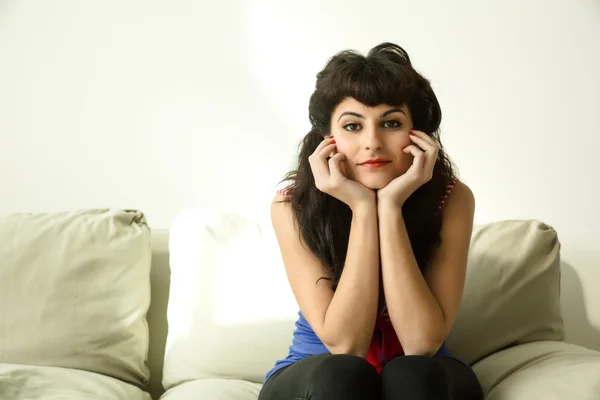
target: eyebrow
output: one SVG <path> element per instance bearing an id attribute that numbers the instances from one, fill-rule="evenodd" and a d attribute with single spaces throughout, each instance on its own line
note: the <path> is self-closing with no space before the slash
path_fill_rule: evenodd
<path id="1" fill-rule="evenodd" d="M 398 108 L 393 108 L 381 114 L 381 118 L 385 117 L 392 113 L 399 112 L 405 115 L 406 115 L 402 109 Z M 338 119 L 338 123 L 342 117 L 346 115 L 350 115 L 354 116 L 358 118 L 364 119 L 366 118 L 362 115 L 354 112 L 348 111 L 343 113 L 342 113 Z"/>

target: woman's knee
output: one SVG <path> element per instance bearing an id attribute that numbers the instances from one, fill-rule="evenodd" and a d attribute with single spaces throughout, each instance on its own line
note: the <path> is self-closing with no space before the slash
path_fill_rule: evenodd
<path id="1" fill-rule="evenodd" d="M 411 393 L 414 398 L 433 399 L 450 399 L 450 381 L 442 365 L 434 358 L 427 356 L 421 356 L 411 355 L 409 356 L 399 356 L 387 364 L 384 368 L 381 375 L 384 399 L 391 398 L 404 398 L 404 397 L 396 397 L 401 393 Z M 405 398 L 413 398 L 408 396 Z"/>
<path id="2" fill-rule="evenodd" d="M 363 358 L 355 356 L 343 354 L 325 356 L 312 372 L 311 386 L 310 391 L 314 399 L 367 399 L 378 398 L 380 391 L 380 381 L 379 376 L 375 368 L 367 361 Z"/>

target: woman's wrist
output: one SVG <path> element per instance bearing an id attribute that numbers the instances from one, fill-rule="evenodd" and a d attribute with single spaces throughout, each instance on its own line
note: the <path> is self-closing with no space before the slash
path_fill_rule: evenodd
<path id="1" fill-rule="evenodd" d="M 359 202 L 350 207 L 352 212 L 354 216 L 365 216 L 376 215 L 377 211 L 377 205 L 375 199 L 372 200 Z"/>
<path id="2" fill-rule="evenodd" d="M 382 200 L 377 201 L 377 213 L 379 217 L 391 218 L 395 219 L 399 218 L 403 218 L 402 207 L 403 206 L 391 201 Z"/>

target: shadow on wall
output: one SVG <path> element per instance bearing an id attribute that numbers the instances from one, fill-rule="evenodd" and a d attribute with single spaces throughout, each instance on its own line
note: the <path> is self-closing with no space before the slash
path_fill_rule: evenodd
<path id="1" fill-rule="evenodd" d="M 583 289 L 580 277 L 572 265 L 562 259 L 561 264 L 561 303 L 563 319 L 565 323 L 566 335 L 565 341 L 600 351 L 600 330 L 593 326 L 588 319 L 588 312 L 583 294 Z M 568 293 L 568 296 L 563 294 Z"/>
<path id="2" fill-rule="evenodd" d="M 153 252 L 151 275 L 152 298 L 147 317 L 149 328 L 149 340 L 148 363 L 150 370 L 151 377 L 149 385 L 145 390 L 151 394 L 154 399 L 158 399 L 164 392 L 161 382 L 162 380 L 162 366 L 165 353 L 166 340 L 168 331 L 167 314 L 167 310 L 170 287 L 170 272 L 169 268 L 160 268 L 154 267 L 154 265 L 169 266 L 169 256 L 166 250 L 166 239 L 162 251 Z"/>

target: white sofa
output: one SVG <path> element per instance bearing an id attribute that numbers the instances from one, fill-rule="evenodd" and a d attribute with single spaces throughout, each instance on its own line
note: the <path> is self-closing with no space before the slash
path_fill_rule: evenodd
<path id="1" fill-rule="evenodd" d="M 264 374 L 277 358 L 286 356 L 297 309 L 283 270 L 274 237 L 267 219 L 257 220 L 238 214 L 207 210 L 186 210 L 176 219 L 170 231 L 149 229 L 141 212 L 116 210 L 86 210 L 72 213 L 9 215 L 0 219 L 0 399 L 167 399 L 255 400 Z M 560 246 L 555 230 L 539 221 L 506 221 L 476 227 L 473 237 L 463 306 L 447 344 L 455 355 L 473 364 L 489 400 L 531 399 L 600 400 L 600 352 L 563 342 L 564 328 L 559 298 L 578 294 L 560 291 Z M 586 304 L 587 313 L 600 314 L 600 303 Z M 572 284 L 561 289 L 578 290 Z"/>

